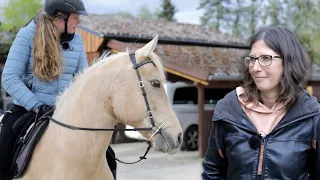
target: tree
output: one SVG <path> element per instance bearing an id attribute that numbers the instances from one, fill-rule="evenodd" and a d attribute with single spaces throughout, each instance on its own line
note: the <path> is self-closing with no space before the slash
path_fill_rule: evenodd
<path id="1" fill-rule="evenodd" d="M 132 18 L 132 19 L 136 17 L 132 14 L 128 12 L 120 11 L 119 10 L 116 14 L 122 17 L 127 18 Z"/>
<path id="2" fill-rule="evenodd" d="M 120 11 L 119 10 L 116 14 L 122 17 L 126 18 L 139 19 L 144 20 L 157 19 L 157 14 L 158 14 L 157 10 L 153 11 L 152 11 L 148 8 L 149 7 L 145 5 L 141 5 L 137 15 L 135 15 L 129 12 Z"/>
<path id="3" fill-rule="evenodd" d="M 161 9 L 158 15 L 158 18 L 161 19 L 165 19 L 171 21 L 175 21 L 174 16 L 177 11 L 177 10 L 173 4 L 172 4 L 170 0 L 163 0 L 161 5 Z"/>
<path id="4" fill-rule="evenodd" d="M 256 32 L 259 16 L 261 10 L 260 6 L 261 0 L 251 0 L 250 5 L 248 7 L 248 16 L 247 16 L 249 20 L 248 28 L 249 32 L 249 37 L 253 36 Z"/>
<path id="5" fill-rule="evenodd" d="M 290 2 L 290 0 L 267 0 L 269 1 L 264 1 L 263 5 L 263 9 L 262 13 L 263 15 L 262 19 L 264 23 L 264 24 L 273 25 L 285 25 L 287 22 L 287 17 L 285 13 L 285 10 L 288 10 L 288 2 Z"/>
<path id="6" fill-rule="evenodd" d="M 237 8 L 233 10 L 233 11 L 235 15 L 232 27 L 232 34 L 233 34 L 237 37 L 239 37 L 241 33 L 241 18 L 240 20 L 242 11 L 240 8 Z M 237 0 L 236 3 L 237 1 L 237 6 L 240 7 L 241 7 L 242 2 L 240 1 L 242 0 Z"/>
<path id="7" fill-rule="evenodd" d="M 320 2 L 317 0 L 306 0 L 302 1 L 294 0 L 289 2 L 288 6 L 291 10 L 287 12 L 287 16 L 290 23 L 288 25 L 295 29 L 297 35 L 300 40 L 305 47 L 313 61 L 320 63 L 320 24 L 319 20 L 320 14 Z"/>
<path id="8" fill-rule="evenodd" d="M 148 6 L 144 5 L 142 6 L 141 6 L 137 16 L 139 19 L 144 20 L 157 19 L 157 14 L 156 10 L 155 12 L 153 12 L 148 8 Z"/>
<path id="9" fill-rule="evenodd" d="M 256 33 L 256 30 L 266 26 L 277 25 L 283 25 L 288 27 L 295 32 L 300 40 L 307 50 L 313 61 L 320 62 L 320 23 L 319 19 L 320 15 L 320 0 L 244 0 L 201 0 L 198 9 L 203 9 L 204 13 L 201 19 L 202 25 L 215 28 L 220 31 L 234 35 L 246 38 L 250 37 Z"/>
<path id="10" fill-rule="evenodd" d="M 1 26 L 4 30 L 8 31 L 10 30 L 15 32 L 19 30 L 19 29 L 27 24 L 36 14 L 40 9 L 42 7 L 41 0 L 10 0 L 3 8 L 3 14 L 4 20 Z"/>
<path id="11" fill-rule="evenodd" d="M 205 12 L 201 18 L 201 24 L 209 27 L 214 28 L 219 31 L 221 31 L 221 26 L 224 16 L 224 15 L 226 12 L 226 8 L 223 4 L 223 1 L 225 0 L 201 0 L 198 9 L 204 9 L 205 11 Z"/>

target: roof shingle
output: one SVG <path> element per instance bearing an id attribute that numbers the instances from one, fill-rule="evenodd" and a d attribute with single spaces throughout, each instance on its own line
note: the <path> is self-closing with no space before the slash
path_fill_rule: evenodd
<path id="1" fill-rule="evenodd" d="M 133 18 L 123 17 L 119 15 L 114 14 L 96 15 L 81 16 L 81 26 L 104 35 L 123 35 L 147 38 L 152 38 L 156 35 L 159 35 L 160 39 L 183 40 L 197 41 L 204 42 L 221 43 L 232 44 L 247 45 L 247 41 L 215 30 L 204 27 L 204 26 L 181 23 L 164 20 L 141 20 Z"/>

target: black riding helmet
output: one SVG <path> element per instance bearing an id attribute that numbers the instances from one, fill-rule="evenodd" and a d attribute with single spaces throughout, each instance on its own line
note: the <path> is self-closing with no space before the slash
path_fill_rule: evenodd
<path id="1" fill-rule="evenodd" d="M 61 44 L 64 49 L 69 49 L 69 43 L 66 42 L 73 40 L 74 34 L 69 34 L 67 31 L 68 26 L 67 23 L 68 23 L 68 19 L 71 13 L 74 13 L 82 15 L 88 16 L 88 14 L 85 9 L 84 4 L 82 0 L 45 0 L 44 11 L 49 14 L 64 20 L 65 24 L 65 31 L 62 35 L 60 41 Z M 60 16 L 57 12 L 61 12 L 66 14 L 68 16 Z"/>
<path id="2" fill-rule="evenodd" d="M 51 15 L 54 15 L 57 11 L 67 13 L 69 14 L 74 13 L 83 15 L 87 16 L 88 14 L 85 9 L 84 4 L 82 0 L 45 0 L 44 11 Z"/>

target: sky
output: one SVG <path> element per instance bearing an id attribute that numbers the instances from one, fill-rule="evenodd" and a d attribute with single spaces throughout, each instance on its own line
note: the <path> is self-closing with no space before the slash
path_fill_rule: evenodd
<path id="1" fill-rule="evenodd" d="M 129 12 L 135 15 L 138 13 L 141 6 L 147 6 L 151 11 L 155 11 L 158 8 L 160 8 L 161 0 L 83 0 L 86 8 L 89 13 L 103 14 L 106 13 L 114 13 L 120 11 L 125 12 Z M 201 10 L 197 10 L 200 0 L 170 0 L 176 7 L 178 11 L 175 15 L 175 17 L 178 22 L 196 24 L 200 24 L 200 17 L 204 12 Z M 11 0 L 0 0 L 0 20 L 2 19 L 1 14 L 1 8 L 4 4 Z"/>

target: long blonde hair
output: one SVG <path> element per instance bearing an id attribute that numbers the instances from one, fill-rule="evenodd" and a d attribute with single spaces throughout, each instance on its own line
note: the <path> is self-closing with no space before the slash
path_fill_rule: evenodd
<path id="1" fill-rule="evenodd" d="M 43 81 L 50 82 L 58 78 L 62 74 L 63 70 L 63 62 L 61 53 L 60 40 L 59 34 L 56 27 L 53 23 L 54 18 L 55 18 L 44 12 L 38 14 L 36 22 L 36 33 L 34 39 L 32 53 L 34 57 L 32 67 L 34 73 L 37 77 Z"/>

